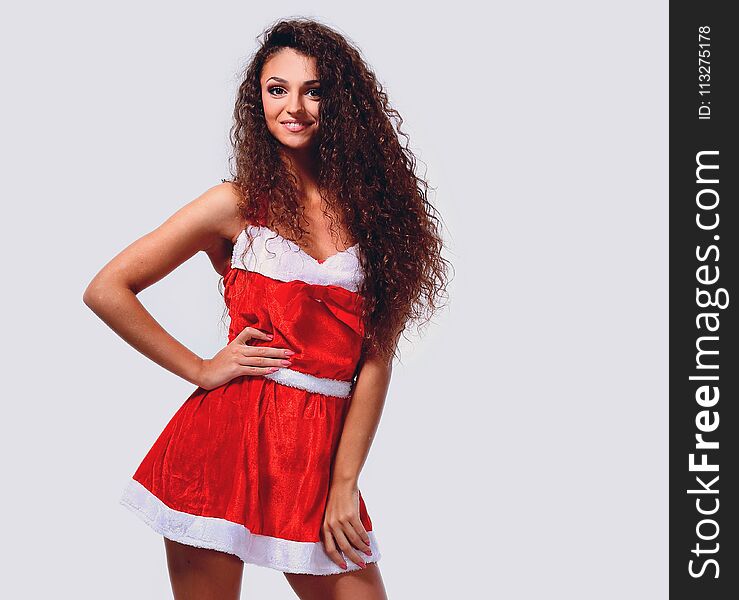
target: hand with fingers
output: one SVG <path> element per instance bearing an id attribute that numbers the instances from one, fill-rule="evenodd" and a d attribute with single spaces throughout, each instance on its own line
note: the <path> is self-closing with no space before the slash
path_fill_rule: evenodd
<path id="1" fill-rule="evenodd" d="M 356 564 L 362 568 L 367 567 L 359 552 L 360 551 L 371 557 L 370 541 L 367 532 L 361 522 L 359 510 L 359 491 L 356 484 L 332 483 L 329 491 L 322 529 L 322 539 L 326 553 L 338 565 L 343 569 L 348 568 L 341 551 Z"/>
<path id="2" fill-rule="evenodd" d="M 253 327 L 247 326 L 226 346 L 210 359 L 203 359 L 199 377 L 199 386 L 207 390 L 212 390 L 239 376 L 248 375 L 261 376 L 274 372 L 281 367 L 291 366 L 290 357 L 295 353 L 288 349 L 249 345 L 248 341 L 254 338 L 265 340 L 272 340 L 273 336 Z"/>

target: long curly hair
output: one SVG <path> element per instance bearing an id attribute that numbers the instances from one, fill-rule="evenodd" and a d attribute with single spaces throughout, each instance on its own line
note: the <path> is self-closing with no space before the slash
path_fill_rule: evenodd
<path id="1" fill-rule="evenodd" d="M 334 234 L 337 218 L 358 245 L 360 259 L 365 276 L 358 292 L 362 299 L 363 351 L 388 358 L 396 355 L 398 338 L 410 322 L 417 322 L 418 328 L 427 323 L 448 297 L 446 289 L 449 262 L 441 256 L 440 217 L 428 199 L 429 184 L 416 174 L 416 158 L 409 148 L 409 136 L 401 131 L 402 117 L 390 105 L 387 94 L 357 48 L 341 34 L 315 20 L 301 17 L 277 21 L 256 38 L 261 44 L 247 65 L 238 90 L 230 136 L 233 152 L 231 159 L 231 179 L 221 181 L 233 183 L 240 197 L 240 211 L 246 223 L 268 222 L 270 227 L 297 244 L 307 232 L 301 227 L 302 212 L 297 182 L 280 155 L 280 144 L 268 131 L 263 110 L 260 79 L 266 60 L 287 47 L 316 60 L 321 92 L 317 146 L 319 169 L 317 185 L 325 204 L 324 213 Z"/>

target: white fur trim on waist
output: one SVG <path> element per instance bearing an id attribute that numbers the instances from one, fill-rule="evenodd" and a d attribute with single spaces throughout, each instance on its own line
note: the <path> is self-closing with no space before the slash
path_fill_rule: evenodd
<path id="1" fill-rule="evenodd" d="M 349 397 L 351 393 L 352 381 L 347 381 L 318 377 L 288 368 L 280 368 L 272 373 L 263 376 L 283 385 L 303 389 L 307 391 L 331 396 L 342 397 Z"/>

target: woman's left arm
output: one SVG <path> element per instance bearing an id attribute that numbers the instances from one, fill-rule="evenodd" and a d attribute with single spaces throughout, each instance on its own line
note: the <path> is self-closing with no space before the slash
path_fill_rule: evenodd
<path id="1" fill-rule="evenodd" d="M 360 472 L 368 455 L 371 444 L 378 427 L 392 373 L 392 357 L 385 359 L 372 356 L 364 359 L 360 367 L 334 460 L 332 477 L 323 525 L 324 546 L 331 559 L 343 568 L 348 568 L 336 546 L 361 567 L 364 563 L 355 549 L 361 550 L 370 556 L 369 537 L 359 518 L 359 498 L 358 481 Z"/>

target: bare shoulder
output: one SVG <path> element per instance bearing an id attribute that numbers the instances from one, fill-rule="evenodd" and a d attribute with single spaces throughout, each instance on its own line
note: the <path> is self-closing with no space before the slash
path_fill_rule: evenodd
<path id="1" fill-rule="evenodd" d="M 118 254 L 95 276 L 91 285 L 114 283 L 121 283 L 137 293 L 159 280 L 200 251 L 204 251 L 210 258 L 218 272 L 222 273 L 234 241 L 245 226 L 240 215 L 240 194 L 232 183 L 224 182 L 213 186 L 180 208 L 158 227 L 136 240 Z"/>
<path id="2" fill-rule="evenodd" d="M 246 225 L 240 213 L 241 194 L 236 185 L 230 182 L 222 182 L 211 187 L 189 204 L 194 208 L 204 211 L 204 217 L 209 221 L 211 230 L 219 232 L 221 237 L 235 243 L 236 239 Z"/>

